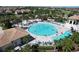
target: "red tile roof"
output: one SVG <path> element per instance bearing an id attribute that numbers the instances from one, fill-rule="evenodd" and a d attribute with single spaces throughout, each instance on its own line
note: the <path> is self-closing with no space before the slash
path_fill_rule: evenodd
<path id="1" fill-rule="evenodd" d="M 70 16 L 69 19 L 74 20 L 79 20 L 79 15 L 72 15 L 74 16 Z"/>

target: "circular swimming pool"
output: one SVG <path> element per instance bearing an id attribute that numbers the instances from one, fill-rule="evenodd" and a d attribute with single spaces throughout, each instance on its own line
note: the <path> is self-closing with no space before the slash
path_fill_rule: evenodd
<path id="1" fill-rule="evenodd" d="M 62 25 L 58 25 L 55 23 L 52 24 L 52 23 L 49 23 L 49 22 L 38 22 L 38 23 L 31 24 L 27 30 L 29 34 L 35 38 L 35 40 L 33 40 L 29 44 L 38 44 L 38 42 L 41 42 L 42 45 L 44 42 L 52 42 L 53 44 L 54 40 L 60 40 L 60 39 L 64 39 L 65 37 L 67 37 L 73 34 L 69 31 L 69 29 L 64 28 Z M 63 29 L 59 28 L 62 27 Z M 64 30 L 62 31 L 62 30 Z M 63 31 L 65 31 L 63 32 Z"/>
<path id="2" fill-rule="evenodd" d="M 30 26 L 28 29 L 29 32 L 35 35 L 40 36 L 48 36 L 56 34 L 58 31 L 56 27 L 54 26 L 55 25 L 47 22 L 38 22 L 40 23 L 35 23 L 31 25 Z"/>

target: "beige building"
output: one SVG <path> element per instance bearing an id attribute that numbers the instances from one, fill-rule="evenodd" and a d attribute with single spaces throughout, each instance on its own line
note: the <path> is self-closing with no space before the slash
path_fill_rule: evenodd
<path id="1" fill-rule="evenodd" d="M 29 34 L 24 30 L 20 28 L 10 28 L 12 29 L 0 30 L 1 34 L 0 32 L 0 46 L 2 49 L 5 48 L 10 45 L 17 45 L 21 43 L 21 39 L 19 39 Z"/>

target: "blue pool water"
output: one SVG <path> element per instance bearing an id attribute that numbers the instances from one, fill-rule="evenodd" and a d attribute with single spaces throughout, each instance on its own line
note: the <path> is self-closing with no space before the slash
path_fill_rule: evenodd
<path id="1" fill-rule="evenodd" d="M 57 30 L 55 26 L 53 24 L 45 22 L 39 22 L 41 23 L 36 23 L 31 25 L 28 30 L 30 31 L 28 32 L 32 32 L 30 33 L 41 36 L 49 36 L 55 34 L 56 34 Z"/>
<path id="2" fill-rule="evenodd" d="M 58 32 L 58 28 L 53 24 L 45 22 L 39 22 L 41 23 L 37 23 L 30 25 L 30 27 L 28 29 L 29 32 L 35 35 L 40 36 L 48 36 L 56 34 Z M 69 36 L 73 34 L 69 31 L 65 31 L 64 33 L 57 36 L 51 39 L 56 40 L 64 39 L 64 38 Z"/>
<path id="3" fill-rule="evenodd" d="M 64 39 L 64 38 L 69 36 L 73 34 L 72 33 L 68 31 L 67 31 L 62 34 L 52 39 L 57 40 Z"/>

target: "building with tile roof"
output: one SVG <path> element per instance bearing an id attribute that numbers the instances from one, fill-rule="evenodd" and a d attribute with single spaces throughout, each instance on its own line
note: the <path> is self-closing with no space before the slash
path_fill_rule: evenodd
<path id="1" fill-rule="evenodd" d="M 10 43 L 23 37 L 29 34 L 24 30 L 20 28 L 13 28 L 9 29 L 3 30 L 4 34 L 3 32 L 2 36 L 0 36 L 0 47 L 2 47 Z"/>
<path id="2" fill-rule="evenodd" d="M 69 19 L 74 20 L 79 20 L 79 15 L 72 15 L 74 16 L 70 16 Z"/>
<path id="3" fill-rule="evenodd" d="M 66 27 L 70 28 L 73 27 L 74 29 L 75 30 L 79 32 L 79 15 L 74 15 L 69 17 L 68 16 L 68 21 L 66 23 Z"/>

